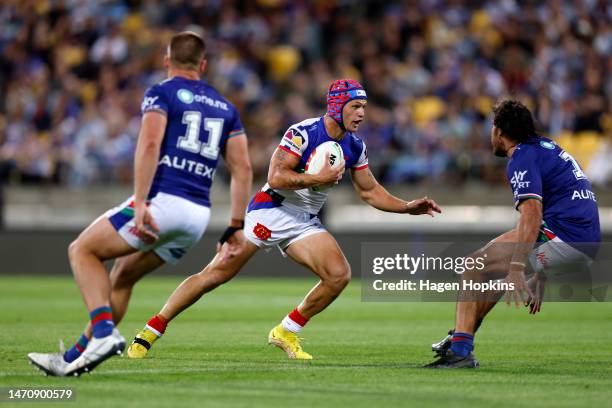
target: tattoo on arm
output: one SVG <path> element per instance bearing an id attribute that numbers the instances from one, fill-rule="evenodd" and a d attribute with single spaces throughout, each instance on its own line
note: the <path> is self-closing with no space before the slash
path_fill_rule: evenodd
<path id="1" fill-rule="evenodd" d="M 282 184 L 289 183 L 291 189 L 297 188 L 298 189 L 306 188 L 306 183 L 302 178 L 300 174 L 292 174 L 295 170 L 290 169 L 286 166 L 290 166 L 288 152 L 281 149 L 277 149 L 273 157 L 273 165 L 275 174 L 282 176 L 280 177 L 286 181 Z"/>
<path id="2" fill-rule="evenodd" d="M 289 181 L 290 183 L 291 184 L 299 188 L 305 188 L 305 184 L 303 180 L 299 176 L 294 176 L 290 177 Z"/>

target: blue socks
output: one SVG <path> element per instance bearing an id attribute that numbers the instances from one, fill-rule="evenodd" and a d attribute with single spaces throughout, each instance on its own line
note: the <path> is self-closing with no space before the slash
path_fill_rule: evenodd
<path id="1" fill-rule="evenodd" d="M 451 349 L 455 355 L 462 357 L 467 357 L 473 349 L 473 342 L 474 336 L 470 334 L 466 333 L 455 332 L 451 340 Z"/>
<path id="2" fill-rule="evenodd" d="M 98 338 L 105 337 L 111 334 L 115 326 L 112 317 L 112 312 L 111 308 L 107 306 L 105 306 L 95 309 L 90 312 L 90 317 L 92 325 L 92 336 Z M 70 363 L 77 359 L 83 352 L 87 346 L 90 339 L 84 334 L 82 334 L 74 345 L 64 353 L 63 357 L 65 362 Z"/>
<path id="3" fill-rule="evenodd" d="M 111 334 L 115 326 L 113 321 L 111 308 L 108 306 L 102 306 L 102 307 L 95 309 L 90 312 L 90 316 L 92 327 L 92 333 L 94 338 L 100 338 L 105 337 Z"/>
<path id="4" fill-rule="evenodd" d="M 80 356 L 87 346 L 89 339 L 83 333 L 75 344 L 71 348 L 65 352 L 63 357 L 65 362 L 70 363 L 75 360 Z"/>

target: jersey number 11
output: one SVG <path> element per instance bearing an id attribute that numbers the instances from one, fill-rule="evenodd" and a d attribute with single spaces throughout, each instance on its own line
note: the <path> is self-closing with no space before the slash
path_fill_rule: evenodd
<path id="1" fill-rule="evenodd" d="M 207 158 L 213 160 L 217 160 L 220 150 L 219 145 L 221 138 L 224 122 L 224 118 L 204 118 L 204 127 L 208 132 L 209 136 L 207 142 L 203 143 L 199 140 L 201 120 L 202 118 L 201 112 L 195 111 L 185 111 L 182 118 L 182 123 L 187 125 L 186 134 L 178 138 L 177 147 L 184 150 L 194 153 L 198 153 Z"/>

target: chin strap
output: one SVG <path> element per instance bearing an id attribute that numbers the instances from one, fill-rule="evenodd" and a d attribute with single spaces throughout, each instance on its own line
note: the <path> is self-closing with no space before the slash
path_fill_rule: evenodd
<path id="1" fill-rule="evenodd" d="M 336 118 L 335 118 L 327 114 L 324 116 L 328 116 L 329 117 L 336 122 L 343 132 L 347 132 L 347 131 L 343 123 L 343 119 L 342 115 L 339 122 Z"/>

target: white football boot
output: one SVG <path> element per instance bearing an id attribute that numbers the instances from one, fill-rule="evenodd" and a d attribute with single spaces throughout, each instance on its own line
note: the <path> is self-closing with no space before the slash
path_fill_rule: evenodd
<path id="1" fill-rule="evenodd" d="M 63 358 L 65 350 L 63 342 L 60 339 L 60 348 L 59 353 L 37 353 L 33 352 L 28 354 L 28 358 L 31 364 L 33 364 L 47 375 L 58 376 L 64 376 L 68 365 Z"/>
<path id="2" fill-rule="evenodd" d="M 102 338 L 98 338 L 92 337 L 83 353 L 75 360 L 67 365 L 64 376 L 79 376 L 83 373 L 92 371 L 98 365 L 114 355 L 121 355 L 125 347 L 125 340 L 120 334 L 116 327 L 110 335 Z"/>

